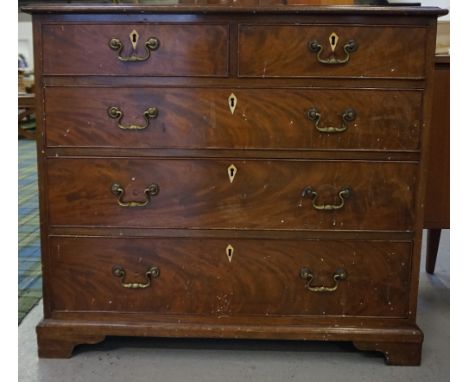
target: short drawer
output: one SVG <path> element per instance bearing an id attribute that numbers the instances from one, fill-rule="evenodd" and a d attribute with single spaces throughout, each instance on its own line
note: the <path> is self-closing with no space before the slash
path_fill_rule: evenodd
<path id="1" fill-rule="evenodd" d="M 303 241 L 240 239 L 200 239 L 180 238 L 172 239 L 130 238 L 50 237 L 49 284 L 51 288 L 51 299 L 54 311 L 82 311 L 147 312 L 161 314 L 219 316 L 266 315 L 367 316 L 406 317 L 408 313 L 408 295 L 411 265 L 411 242 L 349 241 Z"/>
<path id="2" fill-rule="evenodd" d="M 182 76 L 226 76 L 228 72 L 228 25 L 166 24 L 65 24 L 45 24 L 42 31 L 43 41 L 42 53 L 44 74 L 71 75 L 95 75 Z"/>
<path id="3" fill-rule="evenodd" d="M 422 93 L 418 91 L 402 90 L 317 89 L 222 89 L 182 88 L 117 88 L 47 87 L 45 91 L 46 139 L 48 147 L 170 148 L 281 149 L 400 150 L 418 150 L 419 144 Z M 230 97 L 234 103 L 234 108 L 230 107 Z"/>
<path id="4" fill-rule="evenodd" d="M 413 223 L 414 198 L 418 163 L 339 161 L 269 160 L 160 159 L 96 158 L 49 158 L 47 171 L 49 221 L 51 225 L 170 228 L 188 228 L 314 230 L 319 229 L 344 230 L 411 230 Z"/>
<path id="5" fill-rule="evenodd" d="M 414 27 L 370 26 L 317 25 L 241 25 L 239 31 L 239 75 L 243 77 L 338 77 L 379 78 L 424 78 L 426 37 L 426 29 Z"/>

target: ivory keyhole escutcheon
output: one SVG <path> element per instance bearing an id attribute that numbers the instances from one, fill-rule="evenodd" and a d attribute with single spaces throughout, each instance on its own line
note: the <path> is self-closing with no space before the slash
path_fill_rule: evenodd
<path id="1" fill-rule="evenodd" d="M 237 171 L 236 165 L 232 164 L 228 167 L 228 175 L 230 182 L 231 183 L 232 183 L 236 175 Z"/>
<path id="2" fill-rule="evenodd" d="M 237 103 L 237 99 L 233 92 L 232 92 L 228 98 L 228 102 L 231 113 L 231 114 L 235 114 L 234 113 Z"/>
<path id="3" fill-rule="evenodd" d="M 331 48 L 332 52 L 334 52 L 338 43 L 339 38 L 337 34 L 334 31 L 329 37 L 329 41 Z"/>
<path id="4" fill-rule="evenodd" d="M 231 262 L 234 254 L 234 248 L 233 246 L 229 244 L 226 248 L 226 254 L 228 258 L 229 262 Z"/>
<path id="5" fill-rule="evenodd" d="M 138 32 L 134 29 L 129 35 L 131 43 L 133 47 L 133 50 L 135 50 L 138 43 L 139 36 Z"/>

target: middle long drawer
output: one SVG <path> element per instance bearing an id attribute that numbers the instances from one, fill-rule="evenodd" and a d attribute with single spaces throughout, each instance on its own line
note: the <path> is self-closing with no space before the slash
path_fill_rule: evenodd
<path id="1" fill-rule="evenodd" d="M 49 207 L 48 212 L 50 225 L 130 227 L 179 228 L 314 230 L 412 230 L 414 199 L 417 174 L 417 162 L 338 161 L 207 159 L 69 158 L 49 158 L 47 175 Z"/>
<path id="2" fill-rule="evenodd" d="M 422 93 L 418 90 L 362 89 L 217 89 L 195 88 L 102 88 L 50 87 L 45 90 L 46 137 L 48 147 L 172 148 L 301 149 L 353 150 L 357 149 L 402 151 L 419 149 L 419 143 Z"/>

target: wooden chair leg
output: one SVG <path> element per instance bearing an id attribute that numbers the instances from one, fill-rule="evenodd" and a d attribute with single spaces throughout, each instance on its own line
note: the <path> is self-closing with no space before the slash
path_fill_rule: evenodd
<path id="1" fill-rule="evenodd" d="M 426 272 L 432 274 L 434 273 L 435 266 L 439 245 L 441 233 L 441 229 L 429 229 L 427 239 L 426 262 Z"/>

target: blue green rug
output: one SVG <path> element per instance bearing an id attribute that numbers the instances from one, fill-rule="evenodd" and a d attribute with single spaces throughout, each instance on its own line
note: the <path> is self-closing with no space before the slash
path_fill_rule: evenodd
<path id="1" fill-rule="evenodd" d="M 18 230 L 18 299 L 18 325 L 34 306 L 39 302 L 42 297 L 42 284 L 40 250 L 39 216 L 38 201 L 37 167 L 35 142 L 30 140 L 18 140 L 18 197 L 19 201 L 18 212 L 18 221 L 19 225 Z"/>

